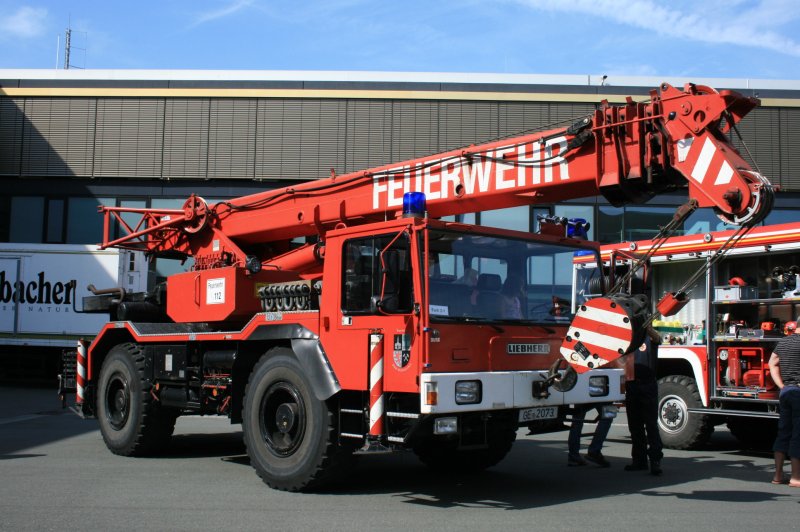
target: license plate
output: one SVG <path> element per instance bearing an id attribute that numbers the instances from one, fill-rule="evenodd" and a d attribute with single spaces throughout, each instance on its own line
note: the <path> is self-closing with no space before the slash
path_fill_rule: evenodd
<path id="1" fill-rule="evenodd" d="M 547 407 L 538 407 L 519 410 L 519 422 L 530 422 L 539 420 L 552 419 L 557 418 L 558 408 L 554 406 Z"/>

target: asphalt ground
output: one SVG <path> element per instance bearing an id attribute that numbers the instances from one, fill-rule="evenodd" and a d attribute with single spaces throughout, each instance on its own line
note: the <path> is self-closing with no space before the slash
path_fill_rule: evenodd
<path id="1" fill-rule="evenodd" d="M 95 420 L 83 420 L 61 409 L 54 390 L 0 387 L 0 530 L 192 530 L 205 529 L 274 530 L 486 530 L 501 528 L 516 530 L 750 530 L 754 529 L 795 530 L 800 516 L 800 489 L 770 484 L 773 460 L 770 452 L 742 451 L 724 427 L 718 427 L 708 447 L 699 451 L 666 451 L 663 477 L 622 470 L 629 461 L 630 445 L 623 412 L 615 421 L 603 451 L 612 467 L 566 467 L 566 431 L 530 437 L 522 428 L 511 454 L 499 465 L 480 474 L 441 475 L 426 468 L 410 451 L 363 458 L 345 480 L 320 493 L 288 493 L 272 490 L 262 483 L 249 465 L 238 426 L 231 426 L 225 418 L 181 417 L 170 447 L 158 458 L 123 458 L 106 450 Z M 594 426 L 587 423 L 583 443 L 585 449 Z"/>

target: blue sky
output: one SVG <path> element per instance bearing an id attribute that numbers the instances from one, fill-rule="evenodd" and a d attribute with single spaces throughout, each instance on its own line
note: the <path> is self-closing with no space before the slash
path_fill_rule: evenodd
<path id="1" fill-rule="evenodd" d="M 205 69 L 328 70 L 569 74 L 599 74 L 635 76 L 685 76 L 800 80 L 800 0 L 675 0 L 660 2 L 649 0 L 385 0 L 127 0 L 0 0 L 0 68 L 55 68 L 58 36 L 63 47 L 58 58 L 63 61 L 64 30 L 69 23 L 73 29 L 72 64 L 79 67 L 121 69 Z"/>

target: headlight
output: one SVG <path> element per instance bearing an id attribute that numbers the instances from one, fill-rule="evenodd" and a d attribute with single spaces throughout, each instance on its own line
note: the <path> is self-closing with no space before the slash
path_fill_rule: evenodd
<path id="1" fill-rule="evenodd" d="M 457 381 L 455 385 L 455 400 L 456 404 L 473 404 L 480 403 L 482 399 L 482 393 L 481 381 Z"/>
<path id="2" fill-rule="evenodd" d="M 607 376 L 593 376 L 589 378 L 589 395 L 594 397 L 599 396 L 605 396 L 609 394 L 609 382 Z"/>
<path id="3" fill-rule="evenodd" d="M 724 349 L 719 351 L 719 359 L 722 361 L 726 361 L 728 358 L 729 354 L 727 350 Z"/>
<path id="4" fill-rule="evenodd" d="M 440 418 L 436 418 L 434 421 L 434 434 L 440 435 L 445 434 L 456 434 L 458 431 L 458 425 L 456 417 L 444 417 Z"/>

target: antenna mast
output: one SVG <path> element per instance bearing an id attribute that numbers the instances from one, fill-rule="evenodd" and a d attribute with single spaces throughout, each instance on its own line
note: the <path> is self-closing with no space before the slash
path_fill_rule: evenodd
<path id="1" fill-rule="evenodd" d="M 65 43 L 65 53 L 64 64 L 63 69 L 70 69 L 70 60 L 71 38 L 71 27 L 66 28 Z"/>

